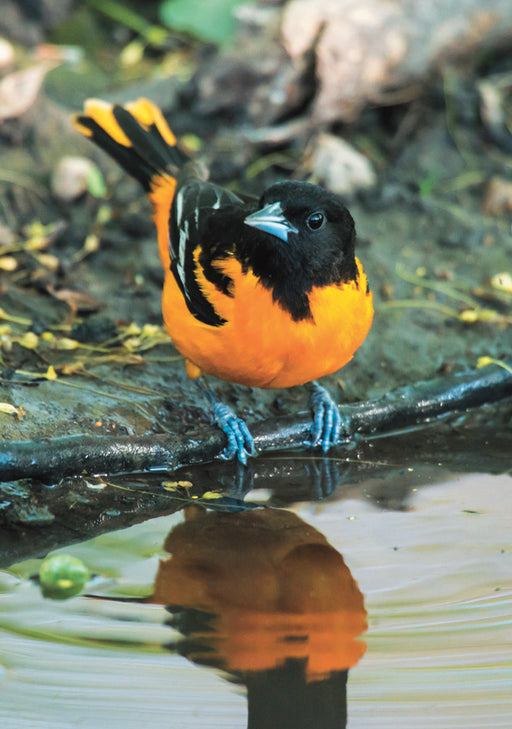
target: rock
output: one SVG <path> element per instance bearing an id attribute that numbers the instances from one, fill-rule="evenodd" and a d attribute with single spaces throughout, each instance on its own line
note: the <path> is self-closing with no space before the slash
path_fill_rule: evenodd
<path id="1" fill-rule="evenodd" d="M 493 216 L 499 216 L 512 211 L 512 183 L 502 178 L 494 176 L 488 183 L 482 206 L 485 214 Z"/>
<path id="2" fill-rule="evenodd" d="M 53 172 L 51 180 L 51 185 L 52 193 L 60 200 L 64 202 L 70 202 L 76 199 L 86 192 L 88 188 L 88 181 L 93 165 L 92 161 L 86 158 L 75 156 L 66 156 L 61 158 Z"/>
<path id="3" fill-rule="evenodd" d="M 312 154 L 311 169 L 314 180 L 339 195 L 350 195 L 359 190 L 371 188 L 377 184 L 377 176 L 370 161 L 344 140 L 331 134 L 323 133 L 317 139 Z"/>
<path id="4" fill-rule="evenodd" d="M 443 0 L 395 0 L 391 2 L 384 0 L 290 0 L 284 5 L 281 30 L 283 44 L 292 61 L 313 54 L 317 88 L 312 107 L 315 121 L 320 124 L 337 120 L 354 121 L 366 104 L 387 106 L 408 101 L 420 96 L 432 75 L 462 60 L 468 69 L 485 53 L 489 54 L 501 47 L 509 47 L 512 30 L 512 5 L 509 0 L 460 0 L 450 3 Z"/>
<path id="5" fill-rule="evenodd" d="M 14 48 L 10 42 L 4 38 L 0 38 L 0 69 L 4 69 L 12 65 L 14 61 L 15 57 L 15 53 Z"/>

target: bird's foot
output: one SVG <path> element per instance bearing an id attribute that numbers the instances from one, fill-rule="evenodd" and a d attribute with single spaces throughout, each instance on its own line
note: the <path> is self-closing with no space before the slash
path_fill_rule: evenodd
<path id="1" fill-rule="evenodd" d="M 313 415 L 313 422 L 311 428 L 311 440 L 307 442 L 307 445 L 313 447 L 320 447 L 325 454 L 333 445 L 338 443 L 343 433 L 344 437 L 348 439 L 349 435 L 349 429 L 347 424 L 341 414 L 338 406 L 324 387 L 317 383 L 311 383 L 312 391 L 310 403 Z"/>
<path id="2" fill-rule="evenodd" d="M 217 401 L 214 406 L 214 417 L 217 424 L 226 435 L 229 443 L 218 457 L 224 460 L 231 460 L 236 457 L 243 465 L 246 465 L 248 456 L 256 456 L 257 452 L 254 444 L 254 440 L 244 420 L 238 417 L 234 411 L 228 406 L 221 402 Z"/>
<path id="3" fill-rule="evenodd" d="M 228 440 L 226 448 L 219 454 L 219 458 L 226 460 L 231 460 L 236 457 L 237 461 L 243 465 L 247 465 L 247 460 L 248 456 L 256 456 L 257 452 L 254 444 L 254 440 L 244 420 L 237 417 L 236 413 L 228 406 L 218 400 L 215 394 L 208 384 L 203 375 L 194 381 L 198 387 L 208 400 L 210 404 L 213 420 L 226 435 Z"/>

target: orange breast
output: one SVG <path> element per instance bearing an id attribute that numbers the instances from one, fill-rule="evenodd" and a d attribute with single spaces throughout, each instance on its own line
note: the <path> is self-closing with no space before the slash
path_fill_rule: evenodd
<path id="1" fill-rule="evenodd" d="M 264 288 L 253 273 L 242 274 L 240 263 L 232 257 L 219 267 L 234 281 L 234 297 L 223 296 L 207 279 L 200 280 L 200 285 L 220 316 L 228 321 L 221 327 L 211 327 L 197 320 L 190 314 L 171 272 L 167 270 L 163 295 L 163 314 L 166 327 L 174 344 L 187 360 L 203 372 L 231 382 L 265 388 L 283 388 L 305 383 L 336 371 L 350 360 L 370 329 L 373 315 L 372 296 L 367 290 L 366 277 L 358 260 L 359 276 L 358 285 L 352 283 L 312 289 L 310 303 L 314 321 L 293 321 L 289 314 L 272 300 L 272 292 Z"/>

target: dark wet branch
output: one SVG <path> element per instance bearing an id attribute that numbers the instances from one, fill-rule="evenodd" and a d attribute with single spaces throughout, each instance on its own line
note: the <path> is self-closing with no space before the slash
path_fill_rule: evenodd
<path id="1" fill-rule="evenodd" d="M 215 428 L 203 430 L 198 438 L 163 434 L 129 437 L 78 435 L 36 440 L 4 442 L 0 449 L 0 482 L 24 478 L 50 479 L 54 481 L 68 475 L 127 472 L 161 468 L 172 470 L 185 466 L 213 460 L 224 447 L 224 435 Z M 437 419 L 512 397 L 512 373 L 501 367 L 489 366 L 482 370 L 469 371 L 456 375 L 444 377 L 398 389 L 377 400 L 342 406 L 341 411 L 355 439 L 369 439 L 428 424 Z M 299 448 L 309 436 L 310 419 L 305 413 L 292 417 L 268 419 L 251 425 L 258 452 Z"/>

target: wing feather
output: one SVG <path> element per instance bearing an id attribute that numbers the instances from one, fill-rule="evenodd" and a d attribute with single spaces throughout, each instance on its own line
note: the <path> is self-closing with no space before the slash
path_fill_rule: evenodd
<path id="1" fill-rule="evenodd" d="M 209 220 L 213 212 L 225 206 L 234 206 L 239 207 L 244 204 L 235 194 L 215 184 L 196 179 L 190 180 L 178 187 L 171 210 L 169 230 L 169 247 L 171 259 L 171 269 L 181 290 L 188 308 L 192 315 L 200 321 L 211 326 L 221 326 L 226 322 L 216 311 L 199 286 L 196 275 L 196 249 L 204 245 L 208 229 Z"/>

